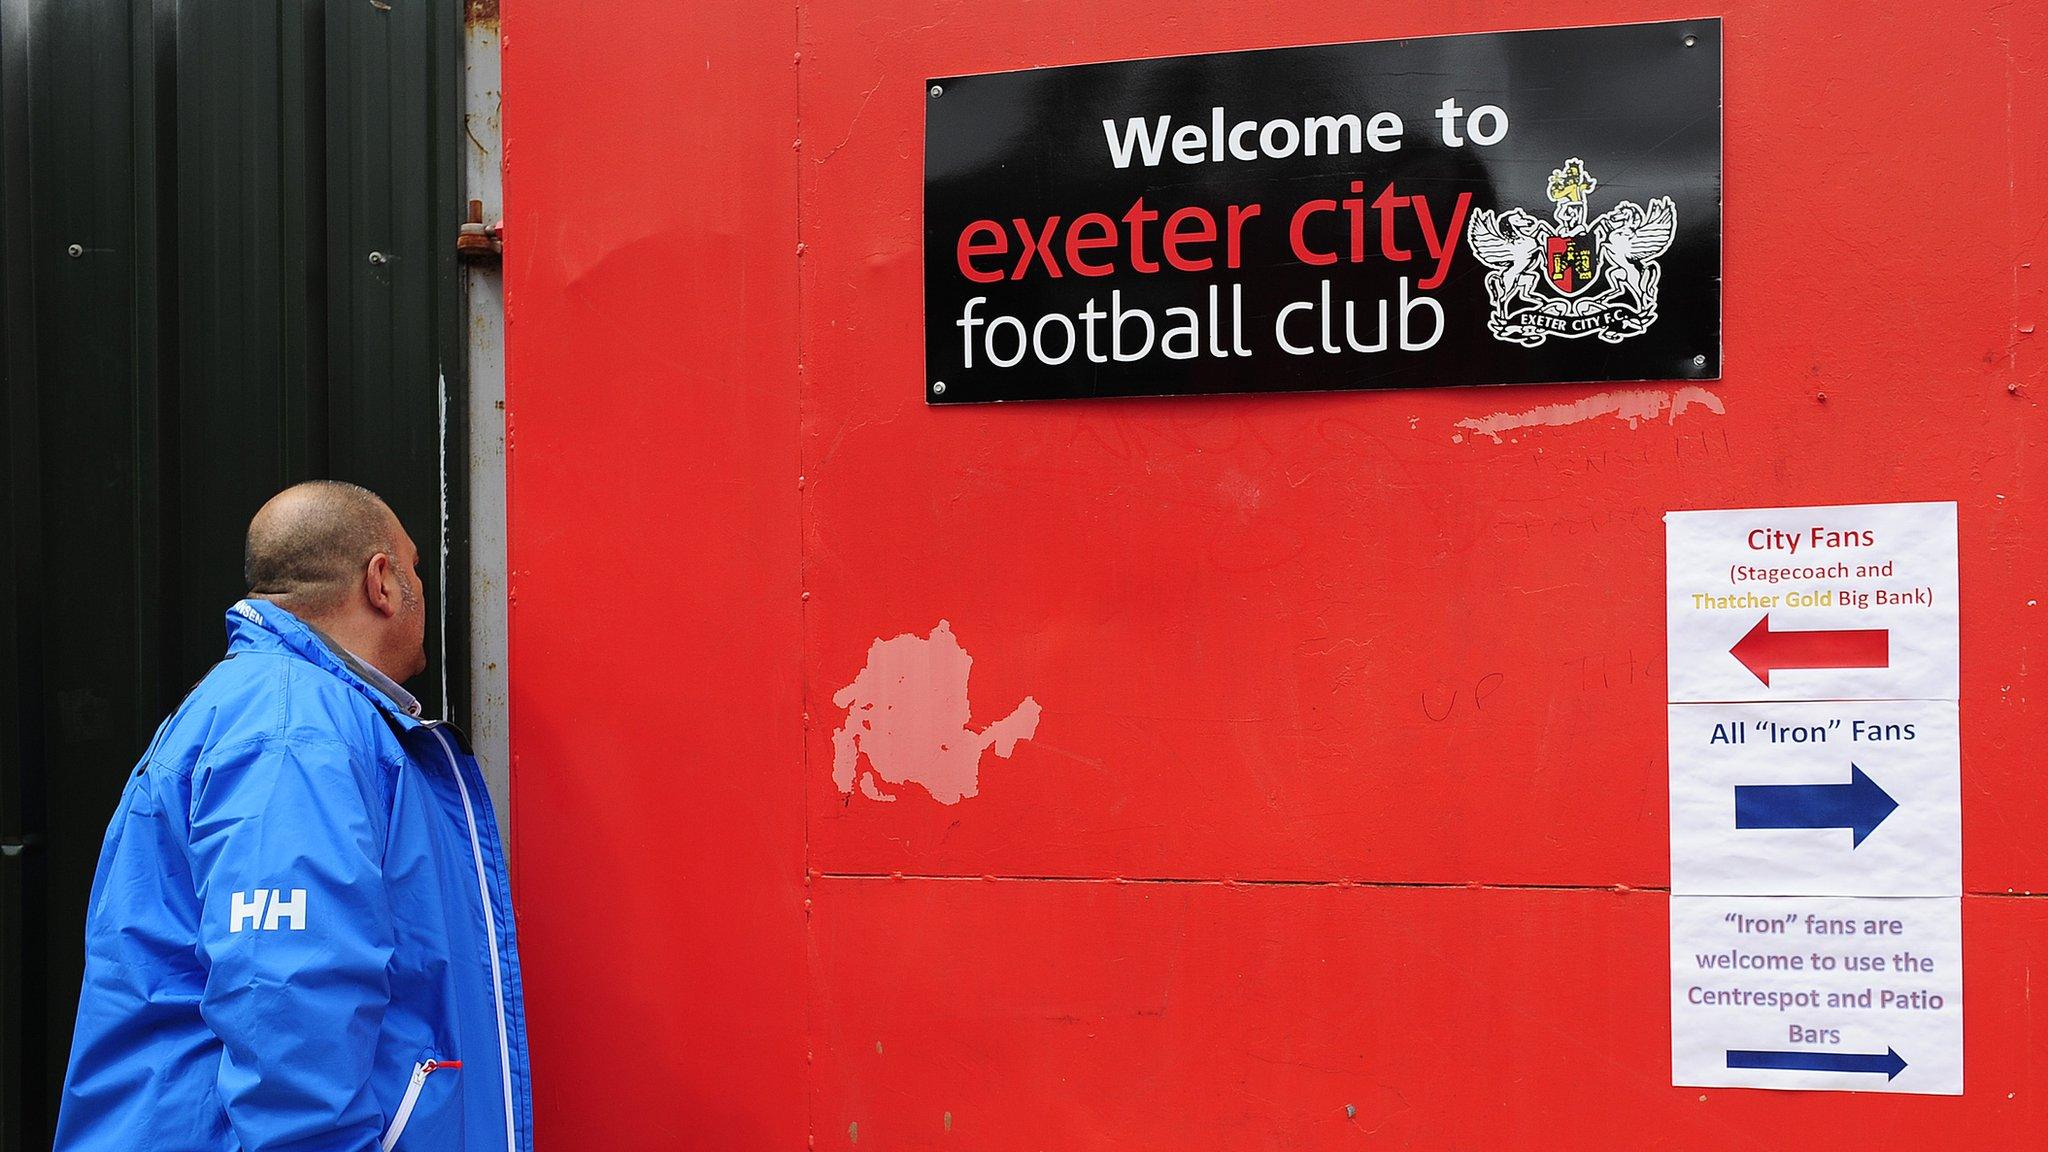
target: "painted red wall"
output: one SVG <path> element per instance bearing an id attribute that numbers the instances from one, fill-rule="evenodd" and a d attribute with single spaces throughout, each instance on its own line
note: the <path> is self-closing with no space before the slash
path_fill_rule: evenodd
<path id="1" fill-rule="evenodd" d="M 1844 7 L 1747 2 L 1725 8 L 1725 376 L 1709 404 L 1634 422 L 1596 413 L 1618 389 L 1582 386 L 929 409 L 922 400 L 921 168 L 924 77 L 1138 56 L 1702 14 L 1668 3 L 1175 4 L 640 3 L 505 7 L 514 841 L 541 1139 L 548 1152 L 637 1148 L 1590 1148 L 2009 1149 L 2048 1129 L 2048 1068 L 2029 993 L 2048 935 L 2048 792 L 2039 778 L 2048 526 L 2042 336 L 2048 251 L 2048 13 L 2039 2 Z M 1662 513 L 1668 509 L 1951 499 L 1961 511 L 1967 1084 L 1960 1099 L 1685 1089 L 1670 1086 Z M 834 786 L 835 693 L 856 681 L 877 639 L 929 634 L 944 619 L 971 660 L 974 729 L 1030 698 L 1043 710 L 1033 737 L 980 763 L 979 794 L 942 806 L 912 786 L 888 804 Z M 1488 435 L 1460 422 L 1590 400 L 1591 417 Z"/>

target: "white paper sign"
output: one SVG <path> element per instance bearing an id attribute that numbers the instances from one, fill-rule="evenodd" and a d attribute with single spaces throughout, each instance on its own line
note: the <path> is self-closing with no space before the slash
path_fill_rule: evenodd
<path id="1" fill-rule="evenodd" d="M 1945 1094 L 1962 1093 L 1962 986 L 1959 899 L 1672 897 L 1671 899 L 1673 1064 L 1676 1085 Z"/>
<path id="2" fill-rule="evenodd" d="M 1671 782 L 1672 892 L 1681 894 L 1961 896 L 1961 813 L 1957 704 L 1951 701 L 1856 701 L 1730 705 L 1673 705 L 1668 709 Z"/>
<path id="3" fill-rule="evenodd" d="M 1953 502 L 1681 512 L 1667 514 L 1673 1080 L 1682 1085 L 1958 1094 L 1962 1091 L 1961 834 L 1956 510 Z"/>
<path id="4" fill-rule="evenodd" d="M 1958 689 L 1956 505 L 1931 503 L 1675 512 L 1666 515 L 1669 664 L 1671 702 L 1840 699 L 1957 699 Z"/>

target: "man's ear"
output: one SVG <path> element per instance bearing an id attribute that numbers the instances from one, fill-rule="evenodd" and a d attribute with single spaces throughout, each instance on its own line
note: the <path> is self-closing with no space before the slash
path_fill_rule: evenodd
<path id="1" fill-rule="evenodd" d="M 366 566 L 364 574 L 364 590 L 370 606 L 380 614 L 388 618 L 398 615 L 403 605 L 391 557 L 387 553 L 379 552 L 372 557 Z"/>

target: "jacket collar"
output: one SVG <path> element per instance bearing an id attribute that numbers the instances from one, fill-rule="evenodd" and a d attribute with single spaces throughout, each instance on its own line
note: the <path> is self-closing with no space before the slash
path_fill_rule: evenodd
<path id="1" fill-rule="evenodd" d="M 245 651 L 269 651 L 286 653 L 315 665 L 357 690 L 401 728 L 409 729 L 422 726 L 424 721 L 404 708 L 402 701 L 411 700 L 410 694 L 381 675 L 376 676 L 399 694 L 391 695 L 349 665 L 358 661 L 288 611 L 265 600 L 251 598 L 238 601 L 226 613 L 229 655 Z M 361 665 L 367 671 L 375 671 L 367 665 Z"/>

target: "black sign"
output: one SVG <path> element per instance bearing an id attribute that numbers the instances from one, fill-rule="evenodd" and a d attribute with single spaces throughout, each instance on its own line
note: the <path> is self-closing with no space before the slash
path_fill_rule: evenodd
<path id="1" fill-rule="evenodd" d="M 926 381 L 931 402 L 1719 377 L 1721 23 L 1705 20 L 1269 49 L 929 80 L 926 135 Z"/>

